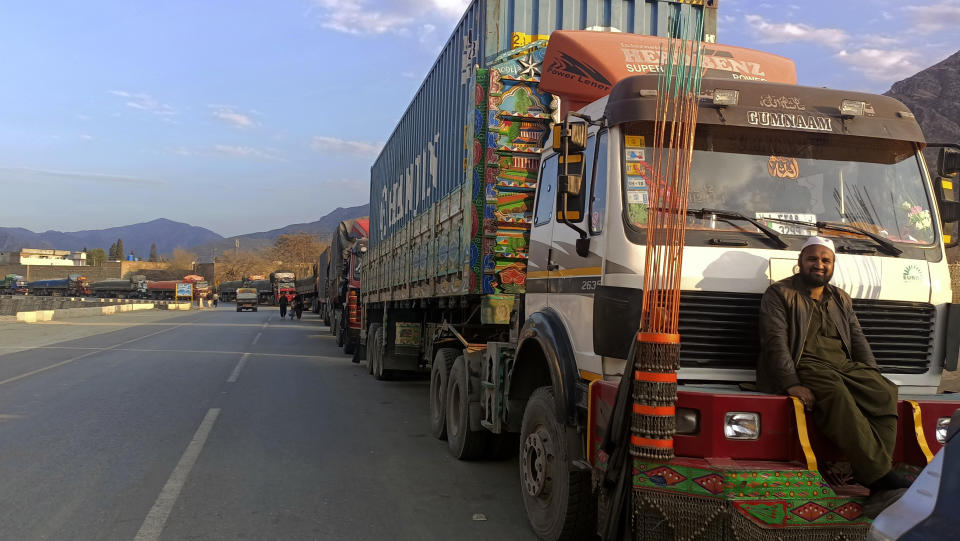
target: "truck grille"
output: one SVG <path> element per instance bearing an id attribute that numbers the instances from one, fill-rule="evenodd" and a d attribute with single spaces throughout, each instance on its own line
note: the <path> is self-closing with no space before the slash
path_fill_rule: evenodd
<path id="1" fill-rule="evenodd" d="M 696 291 L 683 291 L 681 295 L 679 326 L 681 338 L 680 365 L 689 368 L 722 368 L 755 369 L 759 352 L 758 338 L 760 294 L 751 294 Z M 927 371 L 933 342 L 934 308 L 930 303 L 853 299 L 854 309 L 880 368 L 887 373 L 923 373 Z"/>

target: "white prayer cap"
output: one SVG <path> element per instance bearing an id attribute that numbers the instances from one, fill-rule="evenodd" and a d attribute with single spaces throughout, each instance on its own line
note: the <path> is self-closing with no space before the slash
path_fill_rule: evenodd
<path id="1" fill-rule="evenodd" d="M 820 245 L 824 246 L 828 249 L 835 254 L 836 252 L 834 244 L 832 240 L 819 236 L 812 236 L 807 240 L 801 248 L 801 252 L 805 249 L 810 246 L 816 245 Z"/>

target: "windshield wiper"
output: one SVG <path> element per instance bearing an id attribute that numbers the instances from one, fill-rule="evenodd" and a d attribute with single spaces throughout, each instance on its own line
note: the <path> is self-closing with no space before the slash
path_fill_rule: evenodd
<path id="1" fill-rule="evenodd" d="M 773 221 L 812 228 L 858 233 L 867 237 L 874 241 L 880 248 L 884 252 L 890 255 L 897 256 L 901 255 L 903 251 L 895 246 L 892 242 L 874 233 L 860 227 L 845 223 L 821 221 L 815 222 L 809 222 L 776 218 L 766 218 L 765 216 L 764 220 Z"/>
<path id="2" fill-rule="evenodd" d="M 688 209 L 687 214 L 702 220 L 712 215 L 717 218 L 731 220 L 741 220 L 750 223 L 775 242 L 780 249 L 785 249 L 789 247 L 788 243 L 784 241 L 778 233 L 766 225 L 755 219 L 738 212 L 714 209 L 700 208 L 702 209 Z"/>
<path id="3" fill-rule="evenodd" d="M 899 256 L 904 252 L 888 240 L 878 235 L 863 228 L 849 224 L 833 222 L 817 222 L 816 226 L 821 229 L 833 229 L 831 230 L 854 232 L 859 233 L 875 241 L 882 250 L 890 255 Z"/>

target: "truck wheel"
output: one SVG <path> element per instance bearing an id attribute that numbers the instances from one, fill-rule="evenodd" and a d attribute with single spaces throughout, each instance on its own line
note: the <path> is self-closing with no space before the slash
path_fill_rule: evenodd
<path id="1" fill-rule="evenodd" d="M 470 398 L 467 366 L 464 358 L 461 354 L 455 359 L 450 372 L 448 383 L 445 418 L 448 441 L 448 448 L 453 456 L 461 460 L 474 460 L 483 457 L 487 445 L 489 433 L 484 430 L 476 431 L 470 431 Z"/>
<path id="2" fill-rule="evenodd" d="M 323 324 L 329 327 L 331 324 L 330 315 L 329 317 L 329 312 L 325 307 L 322 309 L 323 315 Z"/>
<path id="3" fill-rule="evenodd" d="M 556 540 L 572 540 L 589 538 L 595 525 L 595 511 L 594 500 L 590 492 L 589 472 L 572 471 L 567 449 L 566 426 L 557 418 L 555 397 L 552 388 L 546 386 L 535 390 L 527 403 L 522 422 L 519 464 L 521 483 L 521 494 L 532 529 L 541 539 Z"/>
<path id="4" fill-rule="evenodd" d="M 341 314 L 338 310 L 334 315 L 334 321 L 336 341 L 337 347 L 343 347 L 345 339 L 342 327 Z"/>
<path id="5" fill-rule="evenodd" d="M 370 375 L 374 375 L 374 368 L 380 357 L 381 353 L 381 340 L 382 330 L 378 325 L 373 335 L 373 348 L 368 358 L 368 371 Z"/>
<path id="6" fill-rule="evenodd" d="M 451 367 L 454 361 L 461 352 L 455 348 L 439 348 L 432 364 L 429 397 L 430 425 L 433 436 L 441 440 L 447 440 L 446 425 L 446 398 Z"/>
<path id="7" fill-rule="evenodd" d="M 369 326 L 367 333 L 366 359 L 367 361 L 369 374 L 372 374 L 372 364 L 378 350 L 377 333 L 382 325 L 374 323 Z"/>

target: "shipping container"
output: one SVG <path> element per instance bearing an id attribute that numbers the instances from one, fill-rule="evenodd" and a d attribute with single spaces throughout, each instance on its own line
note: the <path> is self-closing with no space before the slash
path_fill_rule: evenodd
<path id="1" fill-rule="evenodd" d="M 503 303 L 512 303 L 510 295 L 524 292 L 529 227 L 541 147 L 558 107 L 557 100 L 537 87 L 549 33 L 561 29 L 668 35 L 670 20 L 704 10 L 704 41 L 715 42 L 716 16 L 713 0 L 680 2 L 620 0 L 477 0 L 471 3 L 372 167 L 371 172 L 370 241 L 363 286 L 368 302 L 470 294 L 504 294 Z"/>

